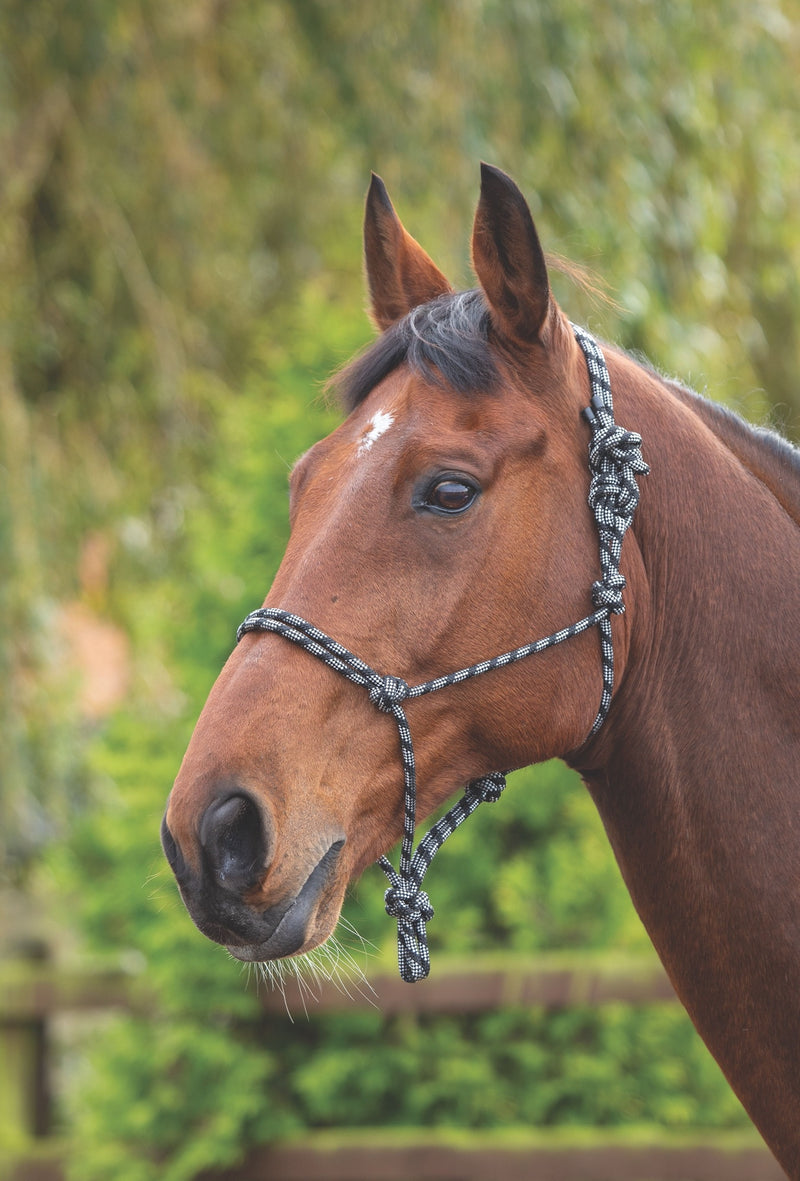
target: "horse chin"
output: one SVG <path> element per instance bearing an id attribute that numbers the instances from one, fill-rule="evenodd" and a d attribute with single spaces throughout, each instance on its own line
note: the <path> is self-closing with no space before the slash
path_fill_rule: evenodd
<path id="1" fill-rule="evenodd" d="M 266 963 L 277 960 L 301 956 L 317 947 L 328 939 L 335 926 L 335 922 L 330 928 L 318 934 L 316 931 L 296 946 L 291 946 L 291 941 L 273 938 L 263 943 L 243 946 L 227 946 L 226 949 L 233 958 L 246 963 Z"/>
<path id="2" fill-rule="evenodd" d="M 303 954 L 324 942 L 334 931 L 340 913 L 344 890 L 338 887 L 333 872 L 344 841 L 336 841 L 310 874 L 296 898 L 291 902 L 275 928 L 266 939 L 256 942 L 225 943 L 226 948 L 233 957 L 244 962 L 263 962 Z"/>
<path id="3" fill-rule="evenodd" d="M 326 906 L 324 916 L 316 916 L 310 931 L 299 924 L 282 921 L 272 937 L 261 943 L 242 945 L 226 945 L 226 949 L 232 957 L 246 963 L 260 963 L 302 955 L 312 950 L 326 941 L 333 932 L 338 921 L 339 907 L 333 907 L 330 912 Z M 291 911 L 286 916 L 287 921 Z"/>

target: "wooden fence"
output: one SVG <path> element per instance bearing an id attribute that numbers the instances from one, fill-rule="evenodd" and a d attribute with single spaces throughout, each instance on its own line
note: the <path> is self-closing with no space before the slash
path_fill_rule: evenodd
<path id="1" fill-rule="evenodd" d="M 501 1129 L 489 1132 L 388 1130 L 307 1132 L 298 1141 L 285 1141 L 256 1151 L 240 1168 L 206 1175 L 205 1181 L 498 1181 L 649 1181 L 778 1181 L 785 1176 L 754 1132 L 681 1136 L 634 1130 L 559 1129 L 526 1131 Z M 309 1014 L 375 1005 L 387 1016 L 402 1013 L 468 1014 L 515 1004 L 559 1008 L 577 1005 L 675 1003 L 674 993 L 660 966 L 650 958 L 601 959 L 583 955 L 513 958 L 462 965 L 440 957 L 432 978 L 411 988 L 389 973 L 370 977 L 376 996 L 345 995 L 329 985 L 321 985 Z M 0 1168 L 1 1181 L 62 1181 L 65 1146 L 52 1139 L 49 1094 L 50 1029 L 55 1018 L 64 1013 L 148 1005 L 141 983 L 119 972 L 55 972 L 45 963 L 27 963 L 7 964 L 0 969 L 0 1131 L 28 1137 L 24 1155 Z M 285 1012 L 283 997 L 264 991 L 260 999 L 265 1013 L 275 1015 Z M 292 1011 L 303 1012 L 303 999 L 292 985 L 286 998 Z"/>

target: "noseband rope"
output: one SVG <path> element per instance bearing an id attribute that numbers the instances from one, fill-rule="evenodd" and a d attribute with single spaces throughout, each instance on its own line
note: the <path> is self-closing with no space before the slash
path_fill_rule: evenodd
<path id="1" fill-rule="evenodd" d="M 573 324 L 574 334 L 586 358 L 592 397 L 583 414 L 592 431 L 589 447 L 590 488 L 588 498 L 598 529 L 602 577 L 591 586 L 593 612 L 577 622 L 546 637 L 493 658 L 411 687 L 403 679 L 378 673 L 341 644 L 300 617 L 278 608 L 262 608 L 249 614 L 237 631 L 237 642 L 249 631 L 270 631 L 291 641 L 355 684 L 366 688 L 370 701 L 381 711 L 393 716 L 398 730 L 404 785 L 404 818 L 399 871 L 383 855 L 378 862 L 390 882 L 385 894 L 385 910 L 398 923 L 398 963 L 401 979 L 410 983 L 427 977 L 430 967 L 426 925 L 435 912 L 421 884 L 433 857 L 446 840 L 482 802 L 496 802 L 506 785 L 505 772 L 493 772 L 468 783 L 463 795 L 433 827 L 413 850 L 416 821 L 416 775 L 413 744 L 403 703 L 514 663 L 598 626 L 601 637 L 602 693 L 598 713 L 588 737 L 593 736 L 603 724 L 611 704 L 614 681 L 614 659 L 610 616 L 624 612 L 622 597 L 625 581 L 619 569 L 622 541 L 638 503 L 639 491 L 635 476 L 649 472 L 641 454 L 641 437 L 618 426 L 614 420 L 610 380 L 602 351 L 589 333 Z"/>

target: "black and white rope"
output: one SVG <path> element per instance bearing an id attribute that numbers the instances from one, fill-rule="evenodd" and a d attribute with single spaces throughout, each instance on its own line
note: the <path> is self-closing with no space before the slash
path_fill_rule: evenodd
<path id="1" fill-rule="evenodd" d="M 593 432 L 588 453 L 591 476 L 589 499 L 598 527 L 602 578 L 591 586 L 594 611 L 581 620 L 546 637 L 478 663 L 412 687 L 401 678 L 380 674 L 341 644 L 296 614 L 275 608 L 262 608 L 250 613 L 237 630 L 237 642 L 250 631 L 269 631 L 288 639 L 355 684 L 366 689 L 371 702 L 383 712 L 392 715 L 397 726 L 404 783 L 404 818 L 399 867 L 396 871 L 384 855 L 378 862 L 390 883 L 385 895 L 386 912 L 398 923 L 398 966 L 403 981 L 412 982 L 428 976 L 430 964 L 426 925 L 435 913 L 422 884 L 433 857 L 444 842 L 482 802 L 497 801 L 505 786 L 505 773 L 494 772 L 468 783 L 462 796 L 432 828 L 413 851 L 416 820 L 416 774 L 413 743 L 404 707 L 404 702 L 504 667 L 555 646 L 597 625 L 601 631 L 602 699 L 590 736 L 601 727 L 610 706 L 614 682 L 613 648 L 610 615 L 624 611 L 622 593 L 626 582 L 619 569 L 622 541 L 639 500 L 636 475 L 649 471 L 641 456 L 641 437 L 615 425 L 609 376 L 601 349 L 586 331 L 573 325 L 574 334 L 585 355 L 590 379 L 592 401 L 583 413 Z"/>
<path id="2" fill-rule="evenodd" d="M 603 679 L 601 702 L 590 736 L 594 735 L 602 726 L 611 703 L 614 681 L 613 650 L 610 615 L 625 612 L 622 596 L 626 581 L 619 568 L 623 538 L 633 518 L 639 499 L 636 475 L 647 475 L 649 468 L 641 454 L 642 437 L 615 424 L 610 378 L 602 351 L 592 336 L 582 328 L 573 324 L 573 331 L 585 357 L 590 380 L 591 398 L 583 413 L 592 430 L 589 448 L 590 487 L 588 497 L 598 529 L 602 578 L 592 585 L 592 601 L 596 608 L 606 610 L 605 618 L 599 622 Z"/>

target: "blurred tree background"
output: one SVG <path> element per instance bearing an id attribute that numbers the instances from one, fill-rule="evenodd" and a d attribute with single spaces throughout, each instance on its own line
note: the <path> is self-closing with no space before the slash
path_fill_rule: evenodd
<path id="1" fill-rule="evenodd" d="M 406 225 L 459 285 L 469 285 L 468 245 L 481 157 L 508 169 L 529 197 L 545 247 L 590 266 L 608 282 L 615 303 L 595 305 L 556 278 L 558 295 L 571 316 L 757 419 L 800 431 L 800 118 L 800 14 L 791 0 L 449 0 L 331 4 L 319 1 L 4 0 L 0 8 L 0 524 L 0 931 L 6 949 L 35 934 L 63 957 L 93 950 L 134 956 L 161 1000 L 157 1018 L 120 1020 L 66 1058 L 61 1121 L 83 1143 L 78 1177 L 179 1181 L 277 1134 L 304 1126 L 658 1122 L 668 1127 L 742 1124 L 744 1117 L 682 1015 L 671 1013 L 502 1014 L 472 1022 L 402 1023 L 382 1030 L 377 1015 L 276 1030 L 259 1046 L 241 1024 L 256 1004 L 236 966 L 191 928 L 158 851 L 159 816 L 195 718 L 244 614 L 262 599 L 286 542 L 286 467 L 336 420 L 319 395 L 324 376 L 369 338 L 361 284 L 360 223 L 369 169 L 382 173 Z M 561 766 L 521 774 L 506 799 L 437 861 L 437 901 L 449 920 L 431 936 L 438 949 L 642 948 L 646 945 L 587 797 Z M 382 884 L 369 872 L 349 902 L 349 921 L 389 959 L 393 926 L 381 914 Z M 448 878 L 471 882 L 469 907 L 447 902 Z M 406 1079 L 404 1107 L 388 1079 Z"/>

